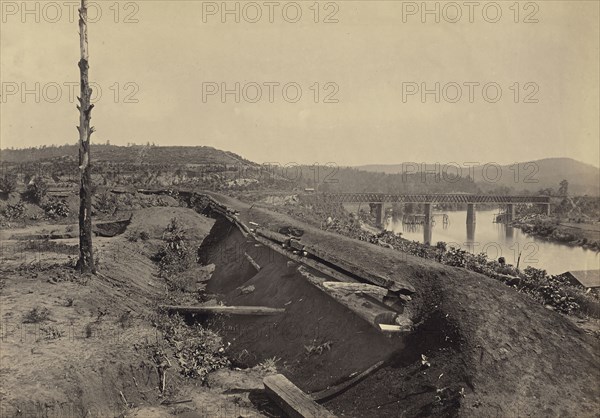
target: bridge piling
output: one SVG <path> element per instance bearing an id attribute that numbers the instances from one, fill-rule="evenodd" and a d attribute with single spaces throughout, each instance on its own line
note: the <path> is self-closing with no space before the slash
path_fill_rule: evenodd
<path id="1" fill-rule="evenodd" d="M 506 223 L 512 222 L 514 220 L 515 216 L 515 209 L 514 204 L 510 203 L 506 205 Z"/>
<path id="2" fill-rule="evenodd" d="M 432 207 L 431 203 L 425 203 L 424 206 L 424 213 L 425 217 L 424 224 L 427 225 L 431 225 L 432 221 Z"/>
<path id="3" fill-rule="evenodd" d="M 541 204 L 541 213 L 547 216 L 550 216 L 550 204 Z"/>
<path id="4" fill-rule="evenodd" d="M 385 210 L 383 203 L 375 203 L 374 206 L 376 220 L 375 222 L 377 227 L 383 227 L 384 225 L 385 214 L 384 210 Z"/>
<path id="5" fill-rule="evenodd" d="M 431 245 L 432 237 L 432 225 L 429 223 L 424 223 L 423 226 L 423 235 L 424 233 L 423 239 L 423 243 L 429 245 Z"/>

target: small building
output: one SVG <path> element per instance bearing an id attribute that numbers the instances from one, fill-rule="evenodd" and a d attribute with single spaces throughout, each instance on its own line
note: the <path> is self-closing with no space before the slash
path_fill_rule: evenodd
<path id="1" fill-rule="evenodd" d="M 571 284 L 576 285 L 582 286 L 586 288 L 600 288 L 600 270 L 583 270 L 579 271 L 569 271 L 560 275 L 567 279 Z"/>

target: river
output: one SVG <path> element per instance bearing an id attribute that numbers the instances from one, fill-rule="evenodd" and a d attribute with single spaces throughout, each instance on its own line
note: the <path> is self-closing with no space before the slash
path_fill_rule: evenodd
<path id="1" fill-rule="evenodd" d="M 423 225 L 413 225 L 403 224 L 401 220 L 393 221 L 389 218 L 385 229 L 397 232 L 401 232 L 403 237 L 411 241 L 426 242 L 425 232 L 431 235 L 429 241 L 433 244 L 439 241 L 443 241 L 450 245 L 475 253 L 484 252 L 491 259 L 496 259 L 501 256 L 505 257 L 507 263 L 516 265 L 520 254 L 519 268 L 530 266 L 545 270 L 552 274 L 559 274 L 567 271 L 600 269 L 600 253 L 580 247 L 570 246 L 556 243 L 531 236 L 516 228 L 512 228 L 500 223 L 493 223 L 494 215 L 497 211 L 491 210 L 482 210 L 476 212 L 476 223 L 474 228 L 467 228 L 466 221 L 466 211 L 451 211 L 445 212 L 448 216 L 448 222 L 444 223 L 441 214 L 434 212 L 434 222 L 430 231 L 426 231 Z"/>

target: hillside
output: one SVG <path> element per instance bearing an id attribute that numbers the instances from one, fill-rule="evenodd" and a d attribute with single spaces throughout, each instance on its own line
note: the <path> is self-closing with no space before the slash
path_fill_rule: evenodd
<path id="1" fill-rule="evenodd" d="M 557 189 L 560 182 L 565 178 L 569 183 L 569 191 L 574 194 L 600 195 L 600 169 L 591 165 L 569 158 L 549 158 L 532 161 L 516 163 L 511 165 L 482 165 L 474 167 L 472 171 L 475 182 L 483 191 L 498 187 L 505 187 L 512 188 L 516 192 L 527 190 L 534 192 L 540 189 L 550 188 Z M 404 172 L 436 172 L 453 176 L 457 173 L 455 164 L 444 169 L 443 165 L 426 164 L 426 168 L 420 164 L 408 163 L 382 165 L 378 164 L 355 167 L 361 170 L 390 174 L 396 174 Z M 465 177 L 470 174 L 470 170 L 465 165 L 460 173 Z"/>
<path id="2" fill-rule="evenodd" d="M 469 168 L 463 166 L 459 174 L 457 165 L 403 163 L 388 165 L 367 165 L 356 167 L 320 166 L 317 171 L 314 166 L 302 165 L 269 167 L 252 162 L 234 153 L 205 146 L 167 146 L 141 145 L 121 146 L 101 144 L 92 144 L 92 155 L 97 176 L 113 173 L 121 177 L 128 175 L 119 183 L 130 183 L 140 185 L 140 176 L 144 177 L 143 182 L 146 186 L 156 185 L 181 184 L 190 180 L 194 182 L 221 182 L 240 180 L 231 186 L 246 189 L 274 188 L 273 179 L 284 181 L 279 186 L 287 190 L 294 187 L 301 188 L 318 186 L 320 191 L 331 192 L 434 193 L 489 193 L 515 194 L 529 191 L 534 193 L 551 188 L 555 194 L 562 179 L 569 181 L 569 194 L 600 196 L 600 169 L 569 158 L 552 158 L 501 166 L 492 164 Z M 12 150 L 6 149 L 0 153 L 0 162 L 7 168 L 19 166 L 20 172 L 30 175 L 44 169 L 49 176 L 56 177 L 68 172 L 75 176 L 78 151 L 77 144 Z M 226 172 L 230 173 L 221 178 L 213 180 L 205 178 Z M 104 178 L 99 184 L 115 184 L 114 179 Z M 158 179 L 152 175 L 160 172 L 166 178 Z M 130 178 L 134 173 L 137 177 L 135 181 Z"/>
<path id="3" fill-rule="evenodd" d="M 239 164 L 248 165 L 253 163 L 231 152 L 219 150 L 211 147 L 203 146 L 186 147 L 182 146 L 166 146 L 140 145 L 124 146 L 93 144 L 91 151 L 94 160 L 115 163 L 156 164 L 217 164 L 234 165 Z M 78 145 L 51 146 L 40 148 L 31 148 L 11 150 L 3 149 L 0 156 L 0 161 L 7 163 L 20 163 L 41 161 L 68 156 L 76 157 L 78 153 Z"/>

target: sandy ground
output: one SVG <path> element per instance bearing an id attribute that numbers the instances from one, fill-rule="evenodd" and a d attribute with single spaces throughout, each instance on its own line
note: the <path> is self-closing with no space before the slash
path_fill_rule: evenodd
<path id="1" fill-rule="evenodd" d="M 185 416 L 255 416 L 260 415 L 244 393 L 238 394 L 235 390 L 240 382 L 254 387 L 260 384 L 264 371 L 244 371 L 241 379 L 213 376 L 214 388 L 197 388 L 194 381 L 180 377 L 176 371 L 168 372 L 165 395 L 161 394 L 156 366 L 151 360 L 150 347 L 162 338 L 151 323 L 157 304 L 166 297 L 164 280 L 157 277 L 155 264 L 149 259 L 170 218 L 176 216 L 187 228 L 190 237 L 200 241 L 208 233 L 214 221 L 185 208 L 150 208 L 135 212 L 129 230 L 150 232 L 149 241 L 130 242 L 122 235 L 112 238 L 96 238 L 94 242 L 98 252 L 98 275 L 81 278 L 70 269 L 63 266 L 77 244 L 76 240 L 56 240 L 61 247 L 33 246 L 28 250 L 22 250 L 25 241 L 4 241 L 0 277 L 0 315 L 2 327 L 0 337 L 0 416 L 97 417 L 129 416 L 144 417 Z M 24 318 L 34 308 L 48 311 L 48 318 L 37 323 L 24 323 Z M 3 231 L 4 236 L 19 233 L 35 233 L 56 228 L 47 224 L 21 230 Z M 192 400 L 169 406 L 160 405 L 164 400 Z"/>

